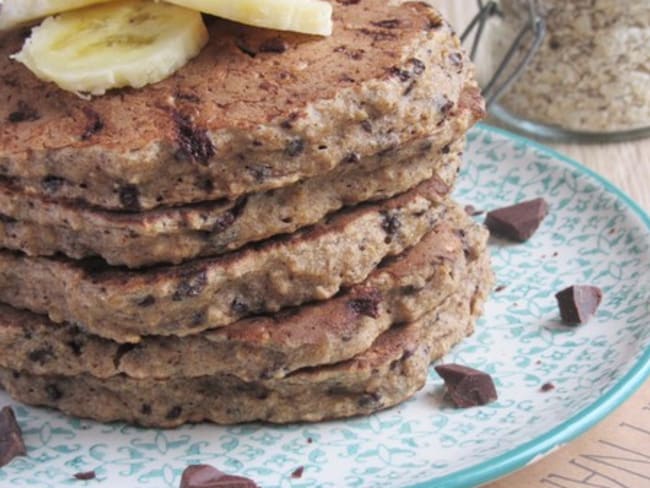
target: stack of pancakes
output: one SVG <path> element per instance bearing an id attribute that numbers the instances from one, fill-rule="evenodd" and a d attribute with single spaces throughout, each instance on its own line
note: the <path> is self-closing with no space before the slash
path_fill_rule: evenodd
<path id="1" fill-rule="evenodd" d="M 492 280 L 486 249 L 486 234 L 450 198 L 460 163 L 465 133 L 483 114 L 483 104 L 469 64 L 451 28 L 423 1 L 394 6 L 382 0 L 334 1 L 334 36 L 323 38 L 268 31 L 209 18 L 210 42 L 201 55 L 166 81 L 138 90 L 121 90 L 86 100 L 40 81 L 7 56 L 19 50 L 25 32 L 11 32 L 0 39 L 0 253 L 0 384 L 18 400 L 104 421 L 119 419 L 151 426 L 174 426 L 185 422 L 308 421 L 372 413 L 405 400 L 425 384 L 429 363 L 471 332 Z"/>

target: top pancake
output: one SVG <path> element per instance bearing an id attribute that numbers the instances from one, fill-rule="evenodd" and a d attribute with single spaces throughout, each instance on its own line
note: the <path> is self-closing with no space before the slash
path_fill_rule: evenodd
<path id="1" fill-rule="evenodd" d="M 334 2 L 334 35 L 325 38 L 254 28 L 207 17 L 211 41 L 198 57 L 165 81 L 139 89 L 116 90 L 88 101 L 40 80 L 8 56 L 19 50 L 26 32 L 18 31 L 0 36 L 0 174 L 30 192 L 57 198 L 76 199 L 107 208 L 136 210 L 222 198 L 234 198 L 245 193 L 280 187 L 310 176 L 327 172 L 343 161 L 375 154 L 417 138 L 439 133 L 440 148 L 459 137 L 451 128 L 440 128 L 457 107 L 461 91 L 472 85 L 471 74 L 454 33 L 431 7 L 420 1 L 393 6 L 382 0 L 340 1 Z"/>

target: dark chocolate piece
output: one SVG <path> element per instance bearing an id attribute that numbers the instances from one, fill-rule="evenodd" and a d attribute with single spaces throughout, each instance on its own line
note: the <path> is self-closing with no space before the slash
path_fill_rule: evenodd
<path id="1" fill-rule="evenodd" d="M 464 208 L 466 214 L 472 217 L 481 215 L 485 212 L 484 211 L 478 209 L 472 205 L 466 205 Z"/>
<path id="2" fill-rule="evenodd" d="M 35 121 L 40 118 L 40 114 L 33 108 L 23 101 L 19 101 L 18 104 L 17 110 L 10 113 L 7 119 L 11 123 L 17 123 Z"/>
<path id="3" fill-rule="evenodd" d="M 75 479 L 80 480 L 91 480 L 96 478 L 96 473 L 93 471 L 88 471 L 86 472 L 79 472 L 73 475 Z"/>
<path id="4" fill-rule="evenodd" d="M 238 476 L 228 475 L 209 465 L 190 465 L 183 471 L 180 488 L 258 488 L 258 485 L 250 479 Z"/>
<path id="5" fill-rule="evenodd" d="M 192 276 L 191 275 L 179 283 L 178 287 L 172 296 L 172 301 L 182 301 L 188 298 L 199 296 L 207 284 L 207 274 L 204 270 Z"/>
<path id="6" fill-rule="evenodd" d="M 41 184 L 42 188 L 48 193 L 56 193 L 64 185 L 65 181 L 63 178 L 51 175 L 47 175 L 42 179 Z"/>
<path id="7" fill-rule="evenodd" d="M 288 48 L 287 42 L 283 39 L 279 37 L 275 37 L 266 40 L 259 46 L 259 51 L 265 53 L 284 53 Z"/>
<path id="8" fill-rule="evenodd" d="M 543 198 L 538 198 L 491 211 L 486 215 L 485 224 L 492 234 L 498 235 L 517 242 L 524 242 L 530 238 L 536 231 L 548 213 L 548 206 L 546 202 Z"/>
<path id="9" fill-rule="evenodd" d="M 490 375 L 481 371 L 468 367 L 456 364 L 443 364 L 435 367 L 436 372 L 443 378 L 449 395 L 456 406 L 463 408 L 484 405 L 497 400 L 497 392 L 493 381 Z"/>
<path id="10" fill-rule="evenodd" d="M 26 455 L 26 449 L 22 437 L 22 433 L 20 427 L 17 422 L 12 408 L 4 406 L 0 412 L 0 467 L 7 465 L 16 457 Z"/>
<path id="11" fill-rule="evenodd" d="M 176 125 L 177 139 L 179 147 L 180 155 L 190 159 L 204 166 L 208 164 L 210 160 L 215 154 L 215 148 L 206 130 L 200 127 L 194 126 L 190 117 L 180 113 L 173 113 L 173 119 Z"/>
<path id="12" fill-rule="evenodd" d="M 555 294 L 557 300 L 562 320 L 565 324 L 585 324 L 595 313 L 602 300 L 603 293 L 598 287 L 587 285 L 573 285 Z"/>
<path id="13" fill-rule="evenodd" d="M 547 382 L 548 383 L 544 383 L 540 388 L 540 391 L 545 392 L 551 391 L 551 390 L 555 389 L 555 387 L 553 383 Z"/>
<path id="14" fill-rule="evenodd" d="M 382 229 L 386 232 L 387 235 L 392 236 L 396 235 L 402 227 L 402 224 L 398 216 L 393 214 L 388 213 L 384 213 L 381 225 Z"/>
<path id="15" fill-rule="evenodd" d="M 348 306 L 357 314 L 377 319 L 379 315 L 379 306 L 382 300 L 381 294 L 376 290 L 372 289 L 366 291 L 366 293 L 356 297 L 348 302 Z"/>
<path id="16" fill-rule="evenodd" d="M 85 141 L 91 138 L 91 137 L 104 129 L 104 123 L 100 115 L 96 111 L 86 106 L 83 110 L 88 120 L 86 127 L 84 131 L 81 136 L 81 140 Z"/>
<path id="17" fill-rule="evenodd" d="M 119 188 L 119 196 L 120 202 L 125 209 L 133 211 L 137 211 L 140 210 L 139 190 L 137 186 L 131 184 L 127 184 Z"/>

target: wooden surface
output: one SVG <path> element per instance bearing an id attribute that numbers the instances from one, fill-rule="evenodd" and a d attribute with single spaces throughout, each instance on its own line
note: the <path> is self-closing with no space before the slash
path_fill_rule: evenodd
<path id="1" fill-rule="evenodd" d="M 499 481 L 486 485 L 485 488 L 577 488 L 586 487 L 609 488 L 650 488 L 650 380 L 637 393 L 615 412 L 594 428 L 572 442 L 532 465 Z M 632 197 L 645 211 L 650 212 L 650 139 L 624 143 L 596 145 L 585 145 L 547 144 L 589 167 L 605 177 Z M 471 0 L 429 0 L 440 9 L 460 32 L 475 12 L 475 2 Z"/>

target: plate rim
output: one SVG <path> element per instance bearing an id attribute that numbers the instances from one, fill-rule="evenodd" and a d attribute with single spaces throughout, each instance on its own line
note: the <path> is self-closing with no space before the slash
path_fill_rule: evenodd
<path id="1" fill-rule="evenodd" d="M 650 376 L 650 347 L 647 347 L 637 362 L 603 396 L 568 419 L 550 430 L 498 456 L 446 475 L 409 485 L 409 488 L 473 488 L 509 475 L 539 460 L 592 428 L 619 407 L 639 389 Z M 479 123 L 475 127 L 536 149 L 562 162 L 595 180 L 603 186 L 605 190 L 619 199 L 642 221 L 648 231 L 650 231 L 650 215 L 625 192 L 603 176 L 581 163 L 544 144 L 504 129 L 485 123 Z"/>
<path id="2" fill-rule="evenodd" d="M 642 386 L 650 377 L 650 345 L 632 366 L 607 392 L 594 402 L 581 410 L 565 421 L 544 433 L 509 450 L 502 454 L 448 474 L 411 484 L 404 488 L 474 488 L 509 475 L 534 463 L 566 444 L 593 427 L 618 408 Z M 484 123 L 479 123 L 474 127 L 490 134 L 494 134 L 516 143 L 520 143 L 538 150 L 598 182 L 605 190 L 624 203 L 640 220 L 645 229 L 650 231 L 650 215 L 626 193 L 606 178 L 583 164 L 543 144 L 507 130 Z"/>

